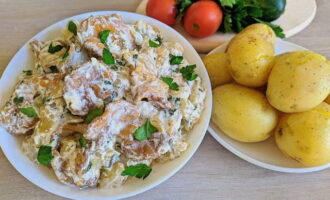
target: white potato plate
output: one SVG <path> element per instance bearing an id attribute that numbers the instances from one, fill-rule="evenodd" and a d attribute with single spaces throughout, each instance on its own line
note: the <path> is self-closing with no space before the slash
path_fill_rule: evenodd
<path id="1" fill-rule="evenodd" d="M 325 169 L 330 167 L 330 164 L 314 167 L 305 167 L 301 164 L 290 158 L 284 155 L 278 148 L 273 137 L 270 138 L 265 141 L 256 143 L 247 143 L 239 142 L 234 140 L 229 137 L 218 128 L 211 120 L 208 130 L 213 137 L 221 144 L 230 151 L 241 158 L 251 163 L 264 168 L 272 170 L 281 172 L 294 173 L 304 173 L 317 171 Z M 306 50 L 306 48 L 278 39 L 276 43 L 276 55 L 287 52 L 303 50 Z M 218 47 L 209 53 L 210 54 L 216 53 L 225 52 L 228 42 Z"/>
<path id="2" fill-rule="evenodd" d="M 146 180 L 134 180 L 126 183 L 124 186 L 113 189 L 80 189 L 73 187 L 67 186 L 59 182 L 51 170 L 43 166 L 39 166 L 30 161 L 20 150 L 20 140 L 6 132 L 4 129 L 0 128 L 0 145 L 5 155 L 10 162 L 23 176 L 36 185 L 45 190 L 54 194 L 71 199 L 88 200 L 104 200 L 126 198 L 148 190 L 158 185 L 173 175 L 185 165 L 197 149 L 203 139 L 209 123 L 212 103 L 212 97 L 210 81 L 206 70 L 199 56 L 189 42 L 173 29 L 154 19 L 144 16 L 128 12 L 110 11 L 101 11 L 82 14 L 65 19 L 48 27 L 32 38 L 44 40 L 52 39 L 61 33 L 66 26 L 69 20 L 82 20 L 92 15 L 101 15 L 119 13 L 123 18 L 126 23 L 131 23 L 140 19 L 158 27 L 167 41 L 178 41 L 184 48 L 184 55 L 190 63 L 197 63 L 197 72 L 202 79 L 207 91 L 207 95 L 205 103 L 205 108 L 199 122 L 189 134 L 188 141 L 190 145 L 187 151 L 180 157 L 172 161 L 154 166 L 151 174 Z M 12 59 L 4 72 L 0 81 L 2 88 L 0 91 L 0 106 L 4 105 L 12 93 L 18 77 L 22 70 L 33 67 L 33 56 L 31 51 L 27 42 L 16 54 Z"/>
<path id="3" fill-rule="evenodd" d="M 317 9 L 316 0 L 286 0 L 287 2 L 286 9 L 280 18 L 273 22 L 274 23 L 280 25 L 283 29 L 286 37 L 290 37 L 302 31 L 311 23 L 315 16 Z M 211 36 L 201 39 L 195 38 L 186 33 L 183 27 L 180 23 L 177 23 L 174 28 L 179 32 L 187 39 L 188 39 L 198 52 L 202 53 L 206 53 L 210 51 L 220 45 L 230 40 L 235 34 L 231 34 L 229 33 L 225 34 L 221 33 L 217 33 Z M 146 6 L 149 0 L 142 0 L 138 7 L 137 6 L 136 12 L 140 14 L 146 15 Z"/>

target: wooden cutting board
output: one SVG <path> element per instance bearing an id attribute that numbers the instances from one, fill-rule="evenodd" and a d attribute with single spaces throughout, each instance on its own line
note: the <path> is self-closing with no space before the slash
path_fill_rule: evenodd
<path id="1" fill-rule="evenodd" d="M 300 32 L 304 29 L 311 23 L 315 16 L 317 8 L 315 0 L 287 0 L 286 10 L 280 18 L 273 22 L 274 23 L 280 25 L 284 30 L 286 37 L 290 37 Z M 174 28 L 184 36 L 195 48 L 199 53 L 206 53 L 225 42 L 229 41 L 235 34 L 231 33 L 217 33 L 211 36 L 201 39 L 195 38 L 187 34 L 184 29 L 180 22 L 177 22 Z M 140 14 L 146 15 L 146 6 L 149 0 L 142 0 L 138 7 L 137 6 L 136 12 Z"/>

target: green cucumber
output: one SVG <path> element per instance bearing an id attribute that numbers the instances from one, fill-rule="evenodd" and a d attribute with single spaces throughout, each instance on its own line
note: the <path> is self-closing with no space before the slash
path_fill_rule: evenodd
<path id="1" fill-rule="evenodd" d="M 262 20 L 269 21 L 269 22 L 277 19 L 282 15 L 285 9 L 286 5 L 286 0 L 255 0 L 259 3 L 260 6 L 263 10 L 263 15 L 261 18 Z"/>

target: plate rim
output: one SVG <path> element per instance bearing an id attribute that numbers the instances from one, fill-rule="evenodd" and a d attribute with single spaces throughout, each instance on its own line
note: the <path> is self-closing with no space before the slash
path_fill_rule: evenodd
<path id="1" fill-rule="evenodd" d="M 180 38 L 180 41 L 184 41 L 190 50 L 197 58 L 201 64 L 200 68 L 205 68 L 202 70 L 206 70 L 201 58 L 193 46 L 179 33 L 171 27 L 159 21 L 149 17 L 134 12 L 115 10 L 101 10 L 97 11 L 85 12 L 79 14 L 63 18 L 43 28 L 22 45 L 19 48 L 12 57 L 8 63 L 0 78 L 0 82 L 8 72 L 10 70 L 8 66 L 17 59 L 18 55 L 25 49 L 23 47 L 27 46 L 32 40 L 41 36 L 41 37 L 47 33 L 51 32 L 53 28 L 57 25 L 68 21 L 74 19 L 78 18 L 85 15 L 98 15 L 113 14 L 117 13 L 121 15 L 131 15 L 136 16 L 140 19 L 144 20 L 147 19 L 149 23 L 153 23 L 157 26 L 164 26 L 172 32 L 175 32 L 176 37 Z M 189 162 L 200 146 L 206 134 L 211 117 L 212 107 L 212 95 L 212 91 L 209 92 L 207 91 L 206 95 L 209 95 L 209 102 L 205 100 L 205 105 L 207 105 L 207 103 L 211 103 L 210 105 L 204 107 L 206 122 L 198 139 L 195 146 L 190 146 L 191 150 L 189 152 L 187 151 L 184 153 L 189 153 L 186 158 L 186 159 L 179 163 L 175 169 L 158 180 L 141 189 L 138 189 L 132 192 L 120 195 L 97 197 L 93 197 L 94 200 L 121 199 L 131 197 L 145 192 L 165 182 L 179 171 Z M 89 200 L 91 197 L 83 197 L 73 193 L 67 193 L 59 191 L 54 191 L 49 188 L 45 186 L 40 182 L 31 179 L 27 174 L 23 173 L 23 170 L 16 165 L 9 155 L 10 153 L 7 148 L 3 148 L 5 141 L 0 141 L 0 147 L 5 157 L 16 171 L 31 183 L 35 185 L 43 190 L 55 195 L 66 198 L 84 200 Z M 207 80 L 203 80 L 204 87 L 208 90 L 211 89 L 211 82 L 206 71 Z M 0 127 L 1 131 L 3 131 L 9 134 L 7 131 Z"/>
<path id="2" fill-rule="evenodd" d="M 267 163 L 264 162 L 252 157 L 241 151 L 225 141 L 212 127 L 212 125 L 216 126 L 212 121 L 212 116 L 210 122 L 208 129 L 208 131 L 210 134 L 215 140 L 229 151 L 238 157 L 250 163 L 259 167 L 274 171 L 286 173 L 307 173 L 319 171 L 326 169 L 330 167 L 330 163 L 324 165 L 313 167 L 292 168 L 286 167 L 282 167 Z M 292 46 L 298 48 L 302 50 L 310 50 L 306 48 L 294 43 L 290 42 L 277 38 L 275 43 L 279 43 Z M 229 42 L 227 42 L 215 48 L 207 54 L 206 55 L 223 52 L 220 50 L 225 47 L 228 46 Z"/>

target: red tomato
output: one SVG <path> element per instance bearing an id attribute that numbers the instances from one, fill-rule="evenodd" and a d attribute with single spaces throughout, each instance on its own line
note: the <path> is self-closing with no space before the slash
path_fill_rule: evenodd
<path id="1" fill-rule="evenodd" d="M 170 26 L 172 26 L 174 25 L 176 21 L 175 17 L 176 17 L 178 10 L 177 12 L 176 4 L 177 4 L 176 0 L 149 0 L 146 11 L 148 16 L 149 16 L 158 20 Z"/>
<path id="2" fill-rule="evenodd" d="M 218 30 L 220 26 L 222 21 L 223 15 L 222 11 L 218 4 L 212 1 L 207 1 L 203 0 L 205 1 L 199 1 L 192 4 L 187 10 L 184 16 L 184 26 L 186 31 L 191 35 L 195 37 L 200 37 L 198 38 L 206 37 L 213 34 Z"/>

